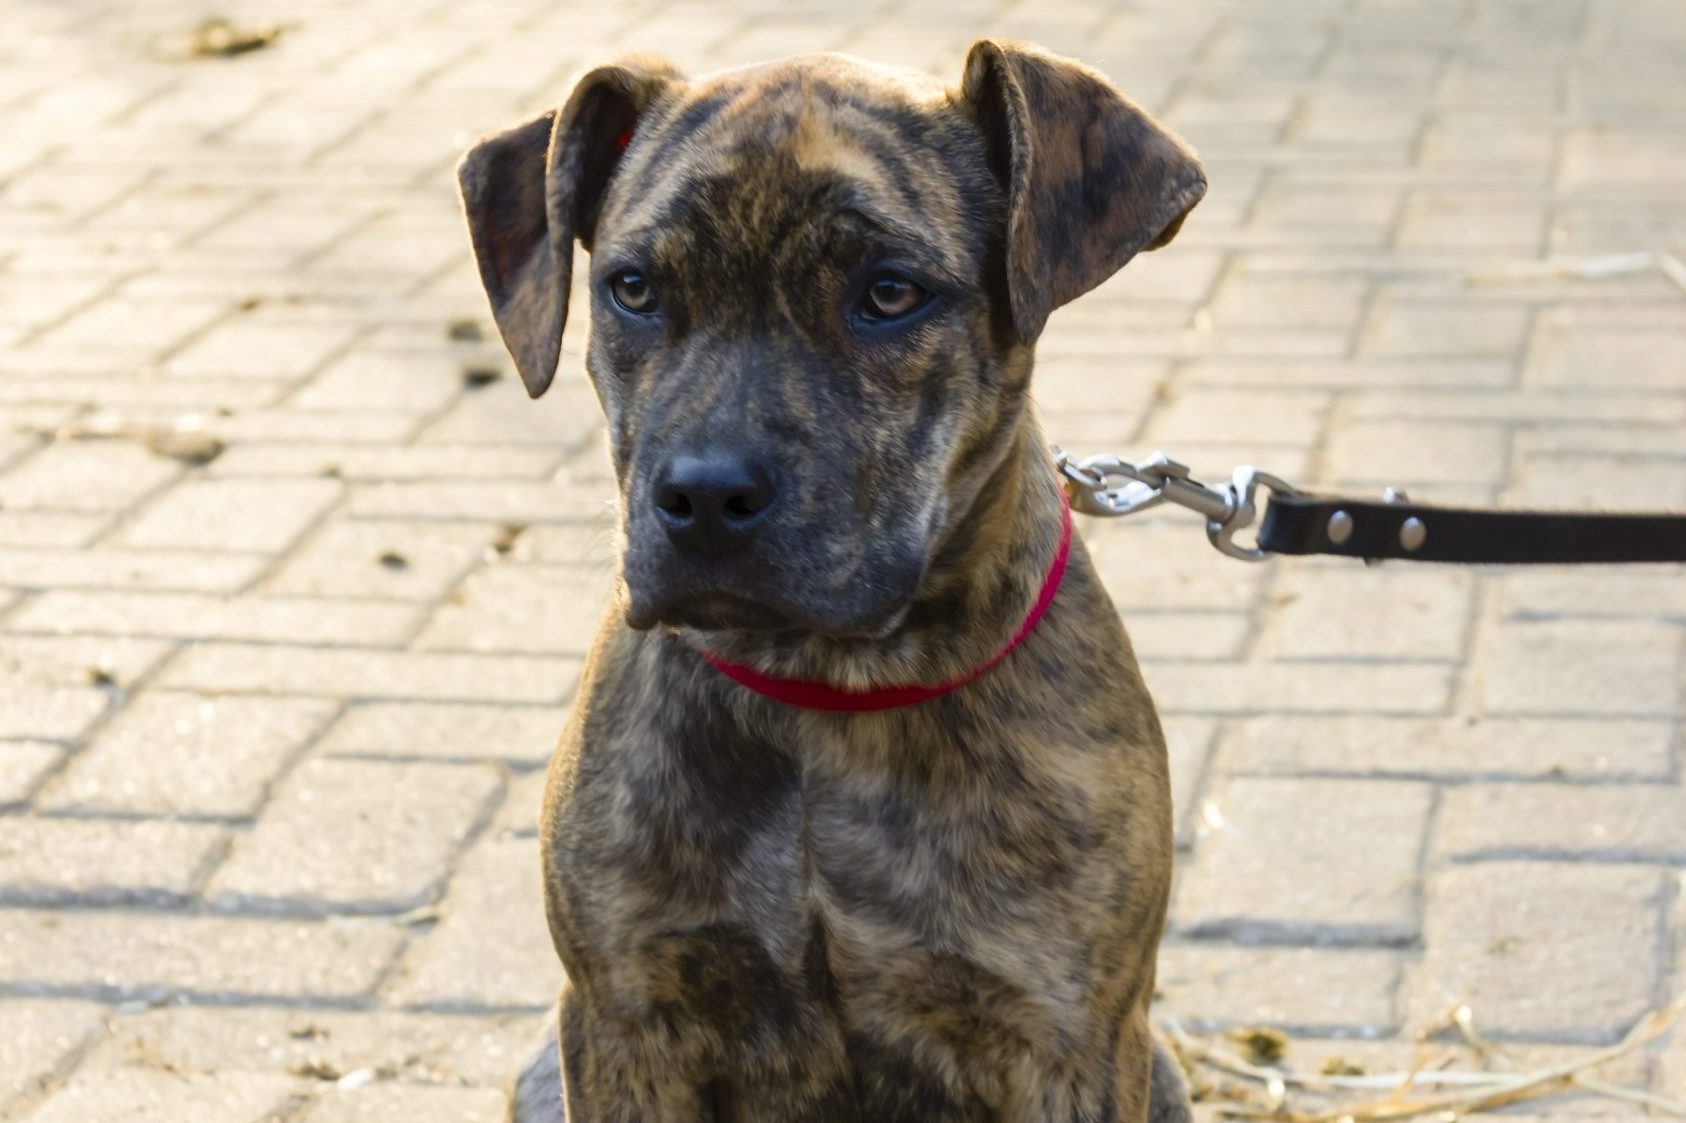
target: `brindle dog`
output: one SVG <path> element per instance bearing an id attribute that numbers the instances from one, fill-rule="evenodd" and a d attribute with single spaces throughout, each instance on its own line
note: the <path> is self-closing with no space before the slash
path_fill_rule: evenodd
<path id="1" fill-rule="evenodd" d="M 1148 1022 L 1172 863 L 1166 754 L 1158 720 L 1116 613 L 1079 542 L 1051 607 L 1020 647 L 971 684 L 917 705 L 853 715 L 796 708 L 737 685 L 703 656 L 854 690 L 950 681 L 990 661 L 1026 619 L 1061 540 L 1063 498 L 1029 399 L 1033 347 L 1051 311 L 1099 284 L 1138 252 L 1167 244 L 1206 187 L 1193 153 L 1094 71 L 1021 45 L 983 40 L 971 49 L 960 88 L 827 55 L 687 80 L 663 62 L 637 58 L 589 72 L 560 109 L 478 143 L 459 169 L 472 239 L 497 323 L 531 395 L 543 394 L 557 367 L 576 239 L 591 252 L 589 372 L 606 414 L 623 530 L 618 605 L 601 628 L 550 776 L 542 839 L 549 924 L 570 981 L 560 1000 L 560 1051 L 547 1047 L 521 1081 L 517 1120 L 586 1123 L 1103 1123 L 1187 1118 L 1185 1086 Z"/>

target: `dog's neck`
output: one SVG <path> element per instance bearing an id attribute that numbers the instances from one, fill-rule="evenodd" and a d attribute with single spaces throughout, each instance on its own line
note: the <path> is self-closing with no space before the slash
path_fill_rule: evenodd
<path id="1" fill-rule="evenodd" d="M 950 682 L 987 663 L 1009 643 L 1035 601 L 1061 540 L 1063 523 L 1062 497 L 1046 444 L 1032 416 L 1025 415 L 1005 453 L 962 504 L 950 511 L 925 578 L 899 625 L 882 638 L 839 638 L 800 633 L 713 632 L 693 637 L 717 655 L 768 674 L 822 682 L 849 690 Z"/>

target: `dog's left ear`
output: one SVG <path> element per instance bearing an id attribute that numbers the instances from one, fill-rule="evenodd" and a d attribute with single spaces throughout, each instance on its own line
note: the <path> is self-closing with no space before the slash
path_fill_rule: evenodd
<path id="1" fill-rule="evenodd" d="M 1035 340 L 1052 311 L 1102 283 L 1138 253 L 1168 244 L 1207 187 L 1204 172 L 1192 150 L 1094 71 L 1078 63 L 1015 43 L 981 40 L 972 45 L 965 68 L 961 95 L 983 131 L 993 163 L 1008 193 L 1007 276 L 1014 325 L 1023 340 Z"/>
<path id="2" fill-rule="evenodd" d="M 537 399 L 551 384 L 558 363 L 572 274 L 573 243 L 577 237 L 589 250 L 602 196 L 641 115 L 681 79 L 676 70 L 662 60 L 637 58 L 593 70 L 578 82 L 563 107 L 477 142 L 459 163 L 458 177 L 474 251 L 496 323 L 530 395 Z"/>

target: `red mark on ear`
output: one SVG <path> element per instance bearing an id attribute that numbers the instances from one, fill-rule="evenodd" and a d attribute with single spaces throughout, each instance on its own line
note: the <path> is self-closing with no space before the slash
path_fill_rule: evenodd
<path id="1" fill-rule="evenodd" d="M 631 130 L 625 130 L 618 135 L 616 142 L 617 150 L 624 152 L 630 144 L 633 134 Z"/>

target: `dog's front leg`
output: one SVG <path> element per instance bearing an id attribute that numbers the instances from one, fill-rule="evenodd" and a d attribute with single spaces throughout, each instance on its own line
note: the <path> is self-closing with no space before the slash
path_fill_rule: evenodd
<path id="1" fill-rule="evenodd" d="M 629 1025 L 593 1016 L 578 992 L 571 989 L 563 994 L 559 1020 L 559 1035 L 565 1123 L 726 1123 L 717 1109 L 717 1088 L 702 1070 L 700 1045 L 683 1029 L 670 1024 Z"/>

